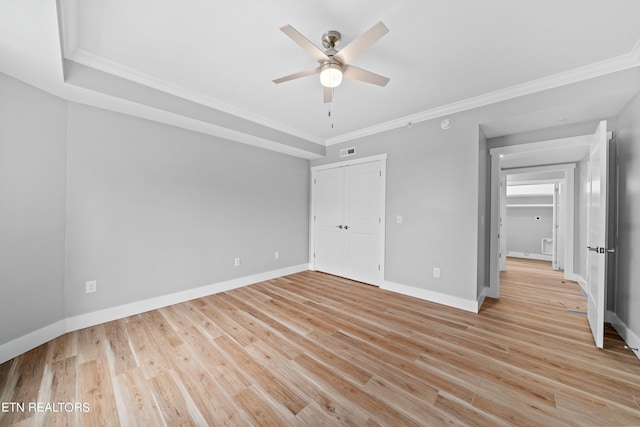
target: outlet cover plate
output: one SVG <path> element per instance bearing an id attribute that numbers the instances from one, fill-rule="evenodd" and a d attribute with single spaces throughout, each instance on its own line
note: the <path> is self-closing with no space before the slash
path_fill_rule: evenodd
<path id="1" fill-rule="evenodd" d="M 95 280 L 91 280 L 93 281 L 89 281 L 85 282 L 85 292 L 86 294 L 93 293 L 97 291 L 97 281 Z"/>

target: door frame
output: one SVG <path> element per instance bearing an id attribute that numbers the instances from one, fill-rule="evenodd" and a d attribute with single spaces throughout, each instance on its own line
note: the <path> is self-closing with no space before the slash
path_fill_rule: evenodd
<path id="1" fill-rule="evenodd" d="M 560 148 L 576 146 L 589 146 L 591 135 L 582 135 L 572 137 L 500 147 L 490 149 L 491 166 L 490 219 L 489 287 L 486 296 L 499 299 L 500 253 L 499 229 L 500 211 L 500 175 L 513 169 L 503 170 L 501 164 L 501 155 L 505 155 L 517 153 L 532 153 L 552 150 Z M 575 202 L 575 186 L 574 163 L 564 163 L 564 164 L 532 166 L 526 169 L 566 170 L 567 187 L 566 196 L 570 196 L 567 201 L 567 217 L 570 222 L 566 227 L 567 233 L 575 234 L 573 219 L 574 211 L 572 207 Z M 577 276 L 574 271 L 573 259 L 575 254 L 574 240 L 567 234 L 565 249 L 565 278 L 569 280 L 577 280 Z"/>
<path id="2" fill-rule="evenodd" d="M 380 274 L 380 278 L 379 283 L 374 283 L 374 285 L 380 286 L 384 284 L 385 272 L 386 209 L 386 169 L 387 153 L 382 154 L 320 165 L 311 167 L 310 192 L 309 231 L 309 269 L 315 272 L 315 259 L 314 252 L 315 244 L 314 207 L 314 181 L 316 172 L 324 170 L 332 169 L 366 163 L 380 162 L 381 171 L 380 190 L 380 205 L 381 227 L 379 246 Z"/>

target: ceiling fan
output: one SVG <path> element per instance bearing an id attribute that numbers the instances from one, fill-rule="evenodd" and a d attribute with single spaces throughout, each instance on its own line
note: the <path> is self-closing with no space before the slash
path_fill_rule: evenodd
<path id="1" fill-rule="evenodd" d="M 341 40 L 341 34 L 337 31 L 332 30 L 325 33 L 322 38 L 322 44 L 326 51 L 322 50 L 315 45 L 290 25 L 285 26 L 279 29 L 310 54 L 320 65 L 312 69 L 296 73 L 273 80 L 276 84 L 320 73 L 320 81 L 324 90 L 324 103 L 332 102 L 333 96 L 333 89 L 342 83 L 342 77 L 362 81 L 384 87 L 390 79 L 380 75 L 354 66 L 350 63 L 356 56 L 383 36 L 390 30 L 381 22 L 379 22 L 356 39 L 340 50 L 336 49 Z"/>

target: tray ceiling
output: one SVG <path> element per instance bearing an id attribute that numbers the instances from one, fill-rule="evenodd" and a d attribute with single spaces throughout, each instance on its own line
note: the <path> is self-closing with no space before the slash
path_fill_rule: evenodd
<path id="1" fill-rule="evenodd" d="M 0 70 L 72 99 L 86 97 L 84 102 L 132 112 L 135 104 L 144 104 L 143 98 L 115 100 L 102 80 L 105 75 L 132 82 L 160 93 L 204 107 L 203 111 L 221 112 L 243 120 L 229 127 L 235 132 L 251 134 L 252 138 L 276 141 L 283 135 L 324 146 L 414 122 L 439 117 L 640 66 L 639 27 L 640 2 L 629 0 L 582 0 L 515 2 L 511 0 L 405 1 L 395 2 L 372 0 L 306 2 L 283 0 L 264 2 L 242 0 L 230 2 L 191 0 L 176 1 L 112 0 L 60 0 L 60 9 L 51 8 L 51 2 L 34 1 L 29 10 L 17 0 L 8 0 L 3 6 L 0 51 L 19 57 L 24 66 L 0 62 Z M 383 88 L 346 79 L 335 91 L 330 120 L 317 75 L 275 86 L 273 78 L 314 67 L 316 62 L 278 30 L 289 23 L 319 46 L 322 34 L 330 29 L 342 32 L 343 46 L 381 20 L 391 31 L 356 58 L 352 64 L 391 77 L 388 85 Z M 60 21 L 63 46 L 58 46 L 58 62 L 47 60 L 48 73 L 62 73 L 61 57 L 66 58 L 64 79 L 67 86 L 75 85 L 71 73 L 75 65 L 98 71 L 73 88 L 52 88 L 52 78 L 38 76 L 38 70 L 29 70 L 29 54 L 19 55 L 22 49 L 41 49 L 51 56 L 51 32 Z M 525 116 L 522 126 L 506 117 L 494 119 L 486 131 L 492 136 L 526 127 L 548 125 L 560 118 L 538 110 Z M 633 86 L 624 97 L 619 89 L 606 95 L 602 112 L 590 104 L 589 114 L 608 114 L 622 106 L 639 89 Z M 31 22 L 15 23 L 36 9 L 44 25 Z M 31 37 L 31 41 L 7 39 L 21 32 Z M 166 108 L 167 121 L 183 112 Z M 225 128 L 224 121 L 202 125 Z M 278 131 L 269 135 L 254 127 Z M 571 121 L 586 119 L 575 113 Z M 163 98 L 162 105 L 170 105 L 170 98 Z M 100 101 L 99 92 L 110 96 Z M 566 101 L 559 99 L 553 110 Z M 152 104 L 153 110 L 166 109 Z"/>

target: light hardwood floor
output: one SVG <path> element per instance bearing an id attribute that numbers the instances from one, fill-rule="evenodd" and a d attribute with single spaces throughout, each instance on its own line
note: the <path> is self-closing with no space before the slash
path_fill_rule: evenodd
<path id="1" fill-rule="evenodd" d="M 357 425 L 361 426 L 492 425 L 640 425 L 640 360 L 628 350 L 613 329 L 607 327 L 604 351 L 594 347 L 585 315 L 585 299 L 576 283 L 566 282 L 543 261 L 510 260 L 502 281 L 500 300 L 487 299 L 479 315 L 380 290 L 374 287 L 315 272 L 304 272 L 69 333 L 0 366 L 0 402 L 87 403 L 89 412 L 15 411 L 0 413 L 0 426 L 107 425 L 159 426 L 197 425 Z"/>

